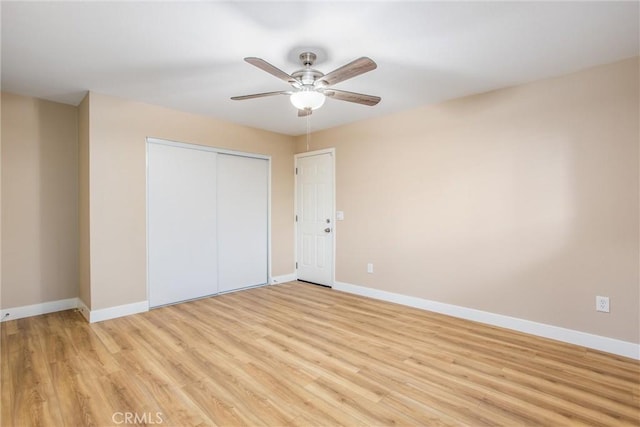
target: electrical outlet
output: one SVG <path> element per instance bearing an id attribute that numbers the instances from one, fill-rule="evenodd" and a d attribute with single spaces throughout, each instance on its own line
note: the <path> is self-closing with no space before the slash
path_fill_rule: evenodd
<path id="1" fill-rule="evenodd" d="M 610 302 L 609 297 L 600 296 L 596 296 L 596 309 L 597 311 L 609 313 L 610 311 Z"/>
<path id="2" fill-rule="evenodd" d="M 367 266 L 367 273 L 373 273 L 373 265 L 372 263 L 368 263 Z"/>

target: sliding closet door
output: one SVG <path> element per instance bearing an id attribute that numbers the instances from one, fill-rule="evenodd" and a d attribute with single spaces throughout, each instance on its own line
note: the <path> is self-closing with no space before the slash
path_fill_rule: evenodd
<path id="1" fill-rule="evenodd" d="M 218 154 L 218 204 L 217 208 L 218 230 L 218 265 L 219 291 L 223 292 L 250 286 L 266 284 L 268 280 L 268 162 L 264 159 L 222 154 Z"/>
<path id="2" fill-rule="evenodd" d="M 148 148 L 148 260 L 149 304 L 153 307 L 218 293 L 217 280 L 216 177 L 217 153 L 150 142 Z"/>

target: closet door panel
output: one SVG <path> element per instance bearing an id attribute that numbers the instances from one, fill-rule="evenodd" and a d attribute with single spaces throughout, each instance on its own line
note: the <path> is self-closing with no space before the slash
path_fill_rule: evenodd
<path id="1" fill-rule="evenodd" d="M 218 154 L 218 204 L 217 208 L 218 230 L 218 265 L 219 291 L 223 292 L 268 283 L 268 161 L 264 159 L 252 158 L 233 155 Z"/>
<path id="2" fill-rule="evenodd" d="M 217 279 L 216 178 L 217 153 L 154 143 L 148 143 L 148 262 L 149 302 L 152 307 L 200 297 L 217 293 Z"/>

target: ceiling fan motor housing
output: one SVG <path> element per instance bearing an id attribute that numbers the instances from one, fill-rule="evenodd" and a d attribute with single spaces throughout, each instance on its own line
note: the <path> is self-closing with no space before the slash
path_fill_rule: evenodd
<path id="1" fill-rule="evenodd" d="M 301 82 L 302 82 L 303 86 L 313 86 L 314 82 L 320 77 L 321 77 L 325 74 L 317 70 L 309 68 L 298 70 L 290 75 Z"/>
<path id="2" fill-rule="evenodd" d="M 300 81 L 304 86 L 313 85 L 316 80 L 320 77 L 325 75 L 321 72 L 310 67 L 314 64 L 316 59 L 316 55 L 311 52 L 304 52 L 299 55 L 300 59 L 305 68 L 294 72 L 291 76 Z"/>

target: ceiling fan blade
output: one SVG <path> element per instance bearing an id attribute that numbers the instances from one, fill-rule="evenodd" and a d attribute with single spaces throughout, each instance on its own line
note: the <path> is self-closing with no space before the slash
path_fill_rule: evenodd
<path id="1" fill-rule="evenodd" d="M 270 92 L 254 94 L 240 96 L 236 96 L 230 98 L 233 100 L 243 100 L 256 98 L 272 96 L 277 95 L 289 95 L 293 92 L 287 91 L 277 91 L 273 92 Z"/>
<path id="2" fill-rule="evenodd" d="M 312 110 L 310 109 L 299 109 L 298 112 L 298 117 L 304 117 L 308 116 L 312 114 Z"/>
<path id="3" fill-rule="evenodd" d="M 369 58 L 365 57 L 361 57 L 341 67 L 340 67 L 321 77 L 315 83 L 316 87 L 321 86 L 331 86 L 348 79 L 362 74 L 377 68 L 377 64 Z"/>
<path id="4" fill-rule="evenodd" d="M 331 89 L 323 92 L 328 97 L 339 100 L 351 102 L 360 104 L 364 105 L 373 106 L 377 104 L 381 101 L 381 97 L 369 95 L 351 92 Z"/>
<path id="5" fill-rule="evenodd" d="M 299 81 L 290 75 L 269 63 L 264 60 L 260 58 L 254 57 L 247 57 L 243 59 L 249 63 L 264 71 L 290 84 L 302 84 Z"/>

